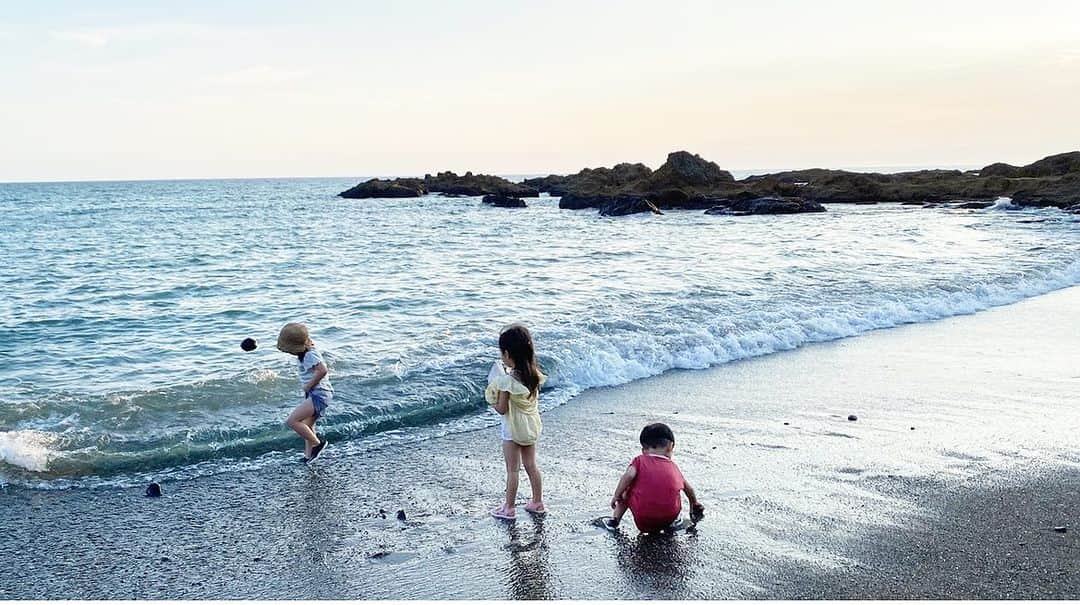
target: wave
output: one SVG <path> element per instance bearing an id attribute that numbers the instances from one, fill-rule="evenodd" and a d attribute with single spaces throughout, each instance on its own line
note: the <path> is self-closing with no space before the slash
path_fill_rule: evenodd
<path id="1" fill-rule="evenodd" d="M 537 326 L 538 339 L 544 343 L 542 361 L 551 376 L 542 398 L 545 410 L 563 404 L 585 389 L 620 385 L 675 369 L 698 369 L 798 348 L 807 344 L 855 336 L 875 330 L 969 314 L 1080 284 L 1080 260 L 1053 267 L 991 281 L 943 284 L 910 291 L 870 292 L 827 300 L 781 300 L 778 304 L 740 309 L 740 298 L 689 294 L 648 310 L 644 316 L 581 321 L 575 324 Z M 146 414 L 155 414 L 144 436 L 102 442 L 103 430 L 89 430 L 86 419 L 57 433 L 39 429 L 0 432 L 0 463 L 18 470 L 7 477 L 9 482 L 44 487 L 96 484 L 125 484 L 150 477 L 184 477 L 266 463 L 297 452 L 296 436 L 281 426 L 283 395 L 294 381 L 266 368 L 231 377 L 159 392 L 108 396 L 111 417 L 94 422 L 99 429 Z M 319 430 L 335 442 L 366 448 L 385 440 L 415 439 L 492 424 L 495 418 L 483 415 L 482 380 L 490 361 L 472 353 L 436 360 L 398 376 L 334 377 L 338 392 L 331 414 Z M 74 415 L 100 406 L 83 403 L 62 411 Z M 233 403 L 234 398 L 248 402 L 246 408 Z M 183 428 L 186 422 L 201 429 Z"/>

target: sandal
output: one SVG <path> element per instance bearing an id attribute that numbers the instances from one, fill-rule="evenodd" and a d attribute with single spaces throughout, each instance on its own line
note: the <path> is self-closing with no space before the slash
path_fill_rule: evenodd
<path id="1" fill-rule="evenodd" d="M 516 511 L 512 508 L 508 508 L 504 505 L 490 511 L 491 516 L 499 519 L 508 520 L 516 520 Z"/>
<path id="2" fill-rule="evenodd" d="M 545 507 L 543 503 L 541 502 L 538 503 L 533 501 L 529 501 L 524 507 L 526 511 L 530 513 L 543 515 L 547 512 Z"/>

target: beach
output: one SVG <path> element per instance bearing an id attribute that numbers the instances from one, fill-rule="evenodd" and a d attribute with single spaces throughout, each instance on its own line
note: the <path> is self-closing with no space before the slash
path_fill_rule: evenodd
<path id="1" fill-rule="evenodd" d="M 539 451 L 549 515 L 533 519 L 520 508 L 512 525 L 487 516 L 500 497 L 503 476 L 496 429 L 488 427 L 354 453 L 332 445 L 315 465 L 283 464 L 163 482 L 164 497 L 144 498 L 141 487 L 38 490 L 11 485 L 0 488 L 0 518 L 9 546 L 0 573 L 0 598 L 588 598 L 1079 598 L 1080 443 L 1076 438 L 1080 384 L 1080 288 L 1074 287 L 974 314 L 888 329 L 693 371 L 676 370 L 620 386 L 589 390 L 545 414 Z M 619 473 L 639 450 L 636 434 L 645 423 L 668 422 L 677 437 L 675 459 L 707 508 L 706 517 L 693 532 L 640 538 L 629 521 L 614 535 L 592 523 L 604 514 Z"/>

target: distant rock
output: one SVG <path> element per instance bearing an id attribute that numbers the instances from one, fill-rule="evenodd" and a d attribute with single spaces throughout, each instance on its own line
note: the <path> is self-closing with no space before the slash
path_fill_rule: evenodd
<path id="1" fill-rule="evenodd" d="M 758 198 L 746 198 L 729 200 L 725 203 L 709 209 L 705 213 L 711 215 L 750 215 L 773 214 L 788 214 L 825 212 L 825 208 L 818 203 L 798 198 L 762 197 Z"/>
<path id="2" fill-rule="evenodd" d="M 960 204 L 955 207 L 961 209 L 984 209 L 989 207 L 993 205 L 993 202 L 984 202 L 975 201 L 971 202 L 965 202 Z"/>
<path id="3" fill-rule="evenodd" d="M 339 194 L 342 198 L 353 199 L 384 198 L 403 198 L 420 197 L 427 192 L 422 182 L 418 179 L 396 179 L 392 181 L 378 179 L 376 178 L 359 184 Z"/>
<path id="4" fill-rule="evenodd" d="M 1018 189 L 1011 194 L 1013 204 L 1024 207 L 1054 207 L 1065 209 L 1080 204 L 1080 173 L 1072 173 L 1062 177 L 1038 179 L 1023 179 L 1018 181 L 1019 185 Z"/>
<path id="5" fill-rule="evenodd" d="M 658 207 L 651 202 L 643 198 L 629 198 L 621 200 L 617 199 L 600 206 L 599 214 L 602 216 L 622 216 L 634 214 L 650 212 L 661 216 L 663 213 Z"/>
<path id="6" fill-rule="evenodd" d="M 1025 166 L 1018 167 L 1003 163 L 990 164 L 979 171 L 980 176 L 984 177 L 997 176 L 1012 178 L 1035 178 L 1059 176 L 1075 173 L 1080 173 L 1080 151 L 1073 151 L 1049 156 Z"/>
<path id="7" fill-rule="evenodd" d="M 698 155 L 683 151 L 677 151 L 669 154 L 665 163 L 655 172 L 648 177 L 647 181 L 650 191 L 659 191 L 665 189 L 694 188 L 708 188 L 727 183 L 734 183 L 734 178 L 730 172 L 720 169 L 718 165 L 710 161 L 705 160 Z"/>
<path id="8" fill-rule="evenodd" d="M 470 172 L 460 176 L 452 172 L 442 172 L 433 176 L 429 174 L 422 179 L 412 178 L 401 178 L 390 180 L 373 179 L 359 184 L 339 194 L 340 197 L 353 199 L 374 198 L 396 198 L 417 197 L 430 193 L 440 193 L 450 196 L 469 196 L 500 195 L 514 197 L 537 197 L 540 191 L 528 186 L 511 182 L 503 178 L 489 175 L 475 175 Z"/>
<path id="9" fill-rule="evenodd" d="M 499 195 L 513 197 L 535 197 L 539 196 L 539 191 L 526 185 L 511 182 L 501 177 L 486 175 L 475 175 L 470 172 L 460 176 L 452 172 L 441 172 L 434 176 L 425 175 L 423 183 L 428 191 L 449 194 L 468 196 Z"/>
<path id="10" fill-rule="evenodd" d="M 482 203 L 502 208 L 526 208 L 527 206 L 526 202 L 519 198 L 501 195 L 487 195 L 482 198 Z"/>

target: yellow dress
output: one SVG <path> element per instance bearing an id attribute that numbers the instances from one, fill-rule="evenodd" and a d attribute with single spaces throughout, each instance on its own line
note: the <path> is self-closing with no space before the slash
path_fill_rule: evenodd
<path id="1" fill-rule="evenodd" d="M 538 440 L 542 430 L 542 424 L 538 408 L 537 396 L 531 396 L 528 388 L 508 374 L 494 376 L 490 381 L 485 391 L 485 398 L 489 404 L 494 405 L 498 400 L 499 392 L 509 392 L 509 404 L 506 416 L 509 435 L 512 441 L 523 446 L 534 445 Z M 545 382 L 546 376 L 540 375 L 540 386 Z"/>

